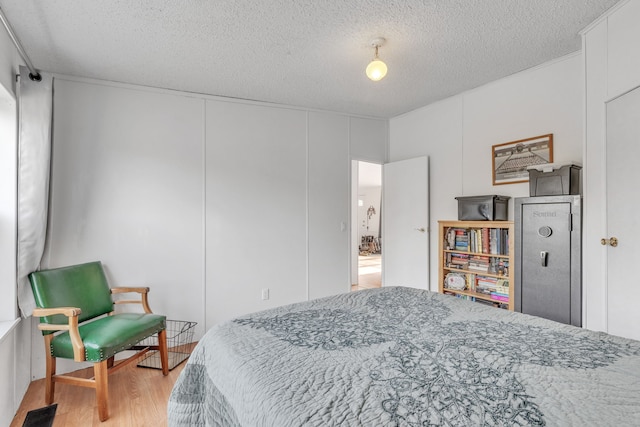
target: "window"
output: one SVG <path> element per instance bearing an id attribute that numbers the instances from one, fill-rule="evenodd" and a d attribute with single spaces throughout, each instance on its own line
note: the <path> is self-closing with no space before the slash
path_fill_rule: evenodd
<path id="1" fill-rule="evenodd" d="M 17 223 L 17 115 L 15 98 L 0 84 L 0 291 L 2 295 L 0 299 L 0 322 L 11 321 L 18 317 L 17 308 L 16 273 L 16 253 L 17 239 L 16 235 Z"/>

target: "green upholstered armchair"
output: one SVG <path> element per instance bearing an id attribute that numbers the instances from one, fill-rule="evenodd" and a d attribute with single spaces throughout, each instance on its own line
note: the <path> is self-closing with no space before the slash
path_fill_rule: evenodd
<path id="1" fill-rule="evenodd" d="M 46 355 L 46 375 L 45 398 L 47 405 L 54 402 L 54 387 L 56 382 L 94 388 L 100 421 L 105 421 L 108 417 L 108 375 L 134 361 L 150 349 L 159 349 L 163 375 L 168 375 L 168 365 L 165 316 L 152 314 L 148 304 L 147 294 L 149 287 L 110 288 L 100 262 L 91 262 L 84 264 L 34 272 L 29 277 L 37 307 L 32 314 L 40 319 L 39 328 L 44 336 Z M 56 358 L 72 359 L 78 362 L 93 362 L 95 376 L 92 380 L 66 375 L 56 375 Z M 114 304 L 127 304 L 140 303 L 145 313 L 114 313 Z M 132 348 L 139 351 L 124 361 L 114 364 L 114 354 Z M 139 293 L 141 299 L 112 301 L 112 293 Z M 158 346 L 140 348 L 135 345 L 153 334 L 158 335 Z"/>

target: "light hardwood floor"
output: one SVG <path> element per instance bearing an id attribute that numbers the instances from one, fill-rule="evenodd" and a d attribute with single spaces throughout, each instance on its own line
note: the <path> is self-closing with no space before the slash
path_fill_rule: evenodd
<path id="1" fill-rule="evenodd" d="M 108 427 L 112 426 L 123 427 L 155 427 L 167 425 L 166 411 L 168 399 L 173 386 L 186 363 L 186 361 L 172 369 L 167 377 L 163 377 L 161 370 L 138 367 L 133 363 L 109 376 L 109 419 L 104 422 L 99 421 L 95 398 L 95 389 L 60 384 L 56 384 L 55 401 L 58 405 L 53 427 L 88 427 L 95 426 Z M 44 378 L 31 383 L 10 427 L 21 427 L 28 411 L 46 406 L 44 402 Z M 79 377 L 87 378 L 93 376 L 93 368 L 76 371 Z"/>
<path id="2" fill-rule="evenodd" d="M 184 362 L 172 369 L 167 377 L 162 376 L 161 370 L 138 367 L 133 363 L 109 376 L 109 419 L 104 422 L 99 421 L 95 398 L 95 390 L 91 389 L 63 384 L 56 384 L 54 401 L 58 404 L 53 427 L 155 427 L 167 425 L 166 412 L 168 399 L 173 386 L 186 363 Z M 28 411 L 46 406 L 44 402 L 44 378 L 31 383 L 12 422 L 10 427 L 21 427 Z M 380 255 L 360 256 L 360 266 L 359 285 L 352 286 L 352 290 L 375 288 L 381 286 Z M 75 375 L 85 378 L 93 376 L 93 368 L 76 371 Z"/>
<path id="3" fill-rule="evenodd" d="M 358 284 L 352 285 L 352 291 L 375 288 L 381 287 L 381 255 L 377 254 L 373 254 L 364 256 L 360 254 L 358 262 L 359 265 L 358 270 Z"/>

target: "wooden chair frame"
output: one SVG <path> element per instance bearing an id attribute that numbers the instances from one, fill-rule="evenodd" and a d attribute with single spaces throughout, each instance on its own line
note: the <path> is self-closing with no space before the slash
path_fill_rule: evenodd
<path id="1" fill-rule="evenodd" d="M 158 346 L 131 347 L 138 351 L 133 355 L 114 365 L 114 357 L 93 364 L 94 372 L 94 377 L 87 379 L 66 375 L 56 375 L 56 358 L 51 355 L 50 347 L 55 334 L 44 335 L 46 359 L 45 401 L 48 406 L 54 402 L 55 383 L 59 383 L 92 388 L 96 390 L 96 399 L 100 421 L 105 421 L 109 418 L 108 405 L 108 375 L 115 372 L 133 362 L 151 349 L 159 350 L 163 375 L 167 376 L 169 372 L 168 363 L 168 352 L 166 338 L 166 329 L 158 332 Z M 57 314 L 65 315 L 68 319 L 68 324 L 64 325 L 45 324 L 41 323 L 37 326 L 40 330 L 53 331 L 68 331 L 71 339 L 75 362 L 85 362 L 85 349 L 79 331 L 78 317 L 81 313 L 81 309 L 74 307 L 45 308 L 34 308 L 33 316 L 38 317 L 49 316 Z M 127 304 L 141 304 L 145 313 L 152 313 L 148 303 L 149 287 L 117 287 L 111 289 L 111 294 L 134 293 L 140 294 L 140 299 L 134 300 L 115 300 L 114 305 Z"/>

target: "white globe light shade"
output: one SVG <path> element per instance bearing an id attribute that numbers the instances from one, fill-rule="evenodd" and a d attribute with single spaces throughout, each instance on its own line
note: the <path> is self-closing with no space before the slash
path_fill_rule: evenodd
<path id="1" fill-rule="evenodd" d="M 386 64 L 382 61 L 378 59 L 374 59 L 374 60 L 370 62 L 366 69 L 366 74 L 368 78 L 374 81 L 378 81 L 385 77 L 387 73 L 387 68 Z"/>

